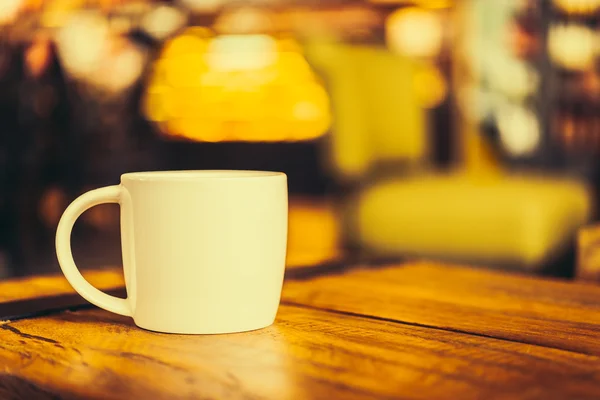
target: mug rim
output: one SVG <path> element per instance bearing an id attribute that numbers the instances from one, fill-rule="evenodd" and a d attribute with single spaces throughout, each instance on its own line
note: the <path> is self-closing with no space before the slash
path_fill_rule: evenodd
<path id="1" fill-rule="evenodd" d="M 152 181 L 192 180 L 207 179 L 211 180 L 220 179 L 234 180 L 241 179 L 260 179 L 269 178 L 286 177 L 285 173 L 274 171 L 246 170 L 166 170 L 162 171 L 143 171 L 126 173 L 121 175 L 121 180 Z"/>

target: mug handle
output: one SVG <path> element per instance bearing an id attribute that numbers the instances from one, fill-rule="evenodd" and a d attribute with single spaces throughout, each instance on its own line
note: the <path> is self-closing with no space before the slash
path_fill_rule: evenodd
<path id="1" fill-rule="evenodd" d="M 56 252 L 59 264 L 67 280 L 78 293 L 89 302 L 108 311 L 125 316 L 132 316 L 132 311 L 128 299 L 124 299 L 106 294 L 93 286 L 85 279 L 77 267 L 72 256 L 71 243 L 71 234 L 74 223 L 85 211 L 94 206 L 105 203 L 120 203 L 123 188 L 119 185 L 109 186 L 87 192 L 77 198 L 67 207 L 60 220 L 57 228 L 56 237 Z"/>

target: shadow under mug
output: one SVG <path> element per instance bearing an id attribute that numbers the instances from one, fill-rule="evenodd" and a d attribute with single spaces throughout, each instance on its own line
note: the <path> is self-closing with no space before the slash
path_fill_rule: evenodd
<path id="1" fill-rule="evenodd" d="M 62 271 L 75 290 L 92 304 L 109 311 L 131 317 L 140 328 L 167 333 L 208 334 L 240 332 L 262 328 L 273 324 L 279 305 L 285 267 L 288 207 L 287 177 L 284 173 L 260 171 L 166 171 L 128 173 L 121 176 L 121 184 L 90 191 L 77 198 L 65 211 L 59 223 L 56 236 L 56 252 Z M 127 299 L 121 299 L 102 292 L 87 282 L 74 263 L 70 241 L 73 224 L 84 211 L 101 203 L 119 203 L 121 210 L 121 236 Z"/>

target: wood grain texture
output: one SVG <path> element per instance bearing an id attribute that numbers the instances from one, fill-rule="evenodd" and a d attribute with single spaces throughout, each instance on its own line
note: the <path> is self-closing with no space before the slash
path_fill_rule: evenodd
<path id="1" fill-rule="evenodd" d="M 337 275 L 285 283 L 282 304 L 275 325 L 260 331 L 229 335 L 190 336 L 153 333 L 134 327 L 133 320 L 96 309 L 61 313 L 51 316 L 0 324 L 0 399 L 76 399 L 80 398 L 115 399 L 143 398 L 162 399 L 259 399 L 361 399 L 384 398 L 430 399 L 521 399 L 600 398 L 600 361 L 599 352 L 600 287 L 537 279 L 429 263 L 410 264 L 367 270 L 352 270 Z M 63 277 L 45 277 L 0 283 L 1 299 L 20 299 L 42 294 L 46 295 L 72 292 Z M 88 272 L 87 278 L 103 289 L 123 283 L 120 269 Z"/>
<path id="2" fill-rule="evenodd" d="M 317 278 L 306 284 L 302 282 L 287 282 L 282 299 L 285 303 L 366 315 L 408 323 L 476 334 L 596 355 L 600 355 L 600 286 L 504 274 L 482 270 L 446 266 L 433 263 L 421 262 L 372 270 L 355 270 L 340 275 Z"/>
<path id="3" fill-rule="evenodd" d="M 266 329 L 242 334 L 196 336 L 158 334 L 135 328 L 131 320 L 99 310 L 82 311 L 0 325 L 0 361 L 4 375 L 0 375 L 0 391 L 7 381 L 28 393 L 38 391 L 48 398 L 157 399 L 354 399 L 393 398 L 418 399 L 557 399 L 561 398 L 596 399 L 600 396 L 600 358 L 536 346 L 317 310 L 283 305 L 273 326 Z"/>

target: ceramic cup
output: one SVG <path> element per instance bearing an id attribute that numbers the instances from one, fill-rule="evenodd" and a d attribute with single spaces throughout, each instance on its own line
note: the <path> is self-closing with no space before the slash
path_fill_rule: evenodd
<path id="1" fill-rule="evenodd" d="M 88 301 L 105 310 L 131 317 L 140 328 L 167 333 L 208 334 L 240 332 L 262 328 L 272 324 L 277 313 L 283 281 L 287 238 L 287 177 L 283 173 L 259 171 L 167 171 L 127 173 L 121 176 L 121 184 L 90 191 L 77 198 L 65 211 L 59 223 L 56 236 L 56 250 L 61 269 L 72 286 Z M 79 216 L 89 208 L 102 203 L 119 203 L 121 210 L 121 236 L 127 299 L 121 299 L 102 292 L 86 281 L 74 263 L 70 242 L 72 227 Z"/>

